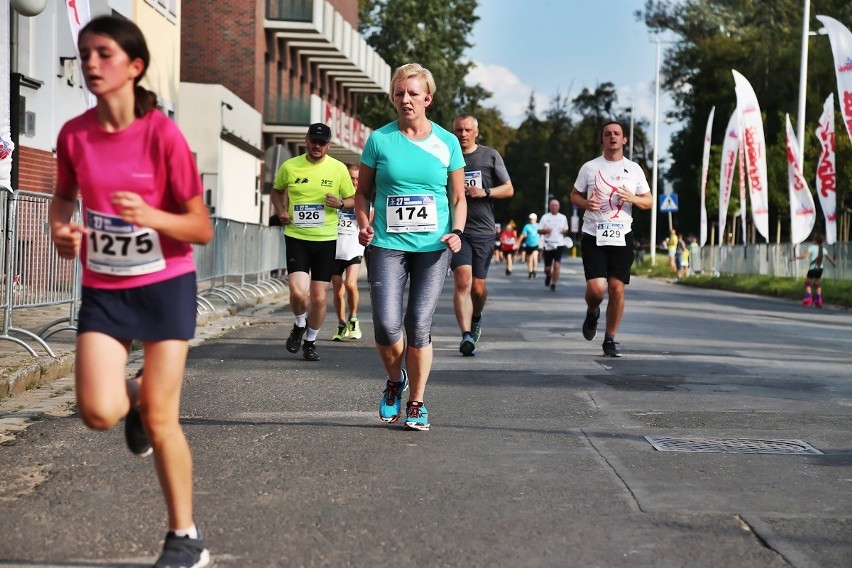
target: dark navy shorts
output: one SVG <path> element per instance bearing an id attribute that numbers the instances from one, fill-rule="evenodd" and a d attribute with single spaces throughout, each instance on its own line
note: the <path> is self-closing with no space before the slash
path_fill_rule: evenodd
<path id="1" fill-rule="evenodd" d="M 823 274 L 823 268 L 820 268 L 816 269 L 809 269 L 806 276 L 807 279 L 821 279 L 821 278 Z"/>
<path id="2" fill-rule="evenodd" d="M 82 299 L 76 333 L 98 332 L 123 341 L 189 340 L 194 337 L 196 325 L 196 274 L 193 272 L 161 282 L 134 288 L 114 290 L 82 287 Z"/>

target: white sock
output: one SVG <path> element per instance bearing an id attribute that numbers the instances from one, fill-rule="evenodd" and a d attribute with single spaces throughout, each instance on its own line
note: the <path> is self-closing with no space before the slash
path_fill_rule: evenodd
<path id="1" fill-rule="evenodd" d="M 298 327 L 306 327 L 307 313 L 306 311 L 304 314 L 298 315 L 295 316 L 295 322 Z"/>
<path id="2" fill-rule="evenodd" d="M 180 538 L 187 537 L 194 539 L 198 539 L 198 532 L 197 528 L 194 524 L 190 527 L 185 529 L 173 531 L 176 536 Z"/>
<path id="3" fill-rule="evenodd" d="M 319 331 L 308 327 L 304 338 L 305 341 L 315 341 L 318 335 Z"/>

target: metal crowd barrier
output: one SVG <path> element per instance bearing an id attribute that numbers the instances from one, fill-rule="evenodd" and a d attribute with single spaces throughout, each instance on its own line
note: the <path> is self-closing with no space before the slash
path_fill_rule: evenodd
<path id="1" fill-rule="evenodd" d="M 26 340 L 33 342 L 45 350 L 51 357 L 56 355 L 45 340 L 59 331 L 76 330 L 77 311 L 80 294 L 80 262 L 61 259 L 52 245 L 48 223 L 48 213 L 52 196 L 44 193 L 17 190 L 9 194 L 5 192 L 4 215 L 5 242 L 4 251 L 4 305 L 5 310 L 1 340 L 11 341 L 25 348 L 33 356 L 37 355 L 35 350 Z M 50 322 L 36 332 L 14 326 L 15 310 L 62 305 L 68 305 L 68 316 Z M 79 223 L 79 207 L 75 216 Z"/>
<path id="2" fill-rule="evenodd" d="M 813 243 L 805 242 L 794 247 L 788 243 L 772 244 L 709 246 L 704 247 L 696 264 L 705 272 L 716 274 L 727 274 L 768 275 L 780 277 L 801 278 L 808 272 L 808 258 L 790 262 L 789 258 L 807 251 L 807 247 Z M 824 265 L 823 279 L 834 280 L 852 280 L 852 261 L 848 242 L 838 242 L 831 245 L 824 245 L 836 262 L 836 266 L 825 260 Z"/>
<path id="3" fill-rule="evenodd" d="M 36 347 L 40 347 L 51 356 L 56 357 L 47 340 L 53 335 L 62 331 L 75 331 L 81 294 L 81 268 L 79 260 L 70 261 L 59 258 L 51 240 L 48 215 L 52 194 L 0 188 L 0 225 L 5 233 L 0 245 L 3 273 L 0 283 L 0 307 L 4 314 L 0 340 L 10 341 L 26 349 L 33 357 L 37 356 Z M 280 227 L 270 227 L 214 218 L 214 241 L 206 246 L 193 246 L 197 269 L 198 292 L 197 309 L 198 313 L 215 310 L 214 302 L 220 300 L 230 305 L 286 289 L 286 284 L 276 275 L 283 274 L 286 263 L 284 237 Z M 15 316 L 23 309 L 45 308 L 54 306 L 67 306 L 67 316 L 54 320 L 34 332 L 14 325 Z M 80 222 L 79 201 L 75 219 Z"/>
<path id="4" fill-rule="evenodd" d="M 200 311 L 214 310 L 214 300 L 220 300 L 226 304 L 235 304 L 267 294 L 280 292 L 287 288 L 285 283 L 275 275 L 283 273 L 286 263 L 284 237 L 280 228 L 240 222 L 222 218 L 213 218 L 214 236 L 212 243 L 204 247 L 194 246 L 197 269 L 198 293 L 198 306 Z"/>

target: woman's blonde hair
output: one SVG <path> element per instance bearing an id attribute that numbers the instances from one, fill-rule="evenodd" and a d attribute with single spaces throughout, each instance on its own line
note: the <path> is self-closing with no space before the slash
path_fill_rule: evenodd
<path id="1" fill-rule="evenodd" d="M 396 84 L 401 81 L 409 78 L 416 77 L 422 80 L 426 87 L 428 94 L 434 95 L 436 88 L 435 82 L 433 76 L 430 71 L 418 63 L 409 63 L 401 66 L 396 69 L 393 75 L 391 83 L 391 89 L 389 94 L 389 98 L 393 103 L 394 92 Z"/>

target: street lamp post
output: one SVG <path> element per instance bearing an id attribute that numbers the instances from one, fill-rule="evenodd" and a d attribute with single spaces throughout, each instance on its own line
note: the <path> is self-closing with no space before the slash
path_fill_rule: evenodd
<path id="1" fill-rule="evenodd" d="M 660 90 L 660 39 L 657 37 L 651 39 L 651 43 L 656 43 L 655 85 L 654 114 L 654 126 L 653 135 L 654 139 L 653 148 L 652 189 L 651 225 L 650 246 L 651 265 L 655 266 L 656 248 L 657 214 L 658 158 L 659 108 Z"/>
<path id="2" fill-rule="evenodd" d="M 631 106 L 630 115 L 629 138 L 629 155 L 628 157 L 632 162 L 633 158 L 633 151 L 634 143 L 633 139 L 634 129 L 635 102 L 634 98 L 630 96 Z"/>
<path id="3" fill-rule="evenodd" d="M 548 162 L 544 163 L 545 171 L 545 190 L 544 209 L 543 214 L 546 214 L 548 212 L 549 192 L 550 165 Z"/>
<path id="4" fill-rule="evenodd" d="M 804 0 L 802 38 L 798 108 L 797 129 L 797 134 L 799 146 L 799 152 L 798 159 L 799 167 L 803 168 L 805 140 L 804 134 L 805 124 L 806 89 L 809 33 L 809 22 L 810 0 Z"/>
<path id="5" fill-rule="evenodd" d="M 807 80 L 808 54 L 809 46 L 809 36 L 826 35 L 828 30 L 821 28 L 816 31 L 810 31 L 809 25 L 810 21 L 810 0 L 804 0 L 803 18 L 802 41 L 800 69 L 800 77 L 798 105 L 797 128 L 797 135 L 799 146 L 799 152 L 798 159 L 799 167 L 803 169 L 804 151 L 806 143 L 805 130 L 806 86 Z"/>

